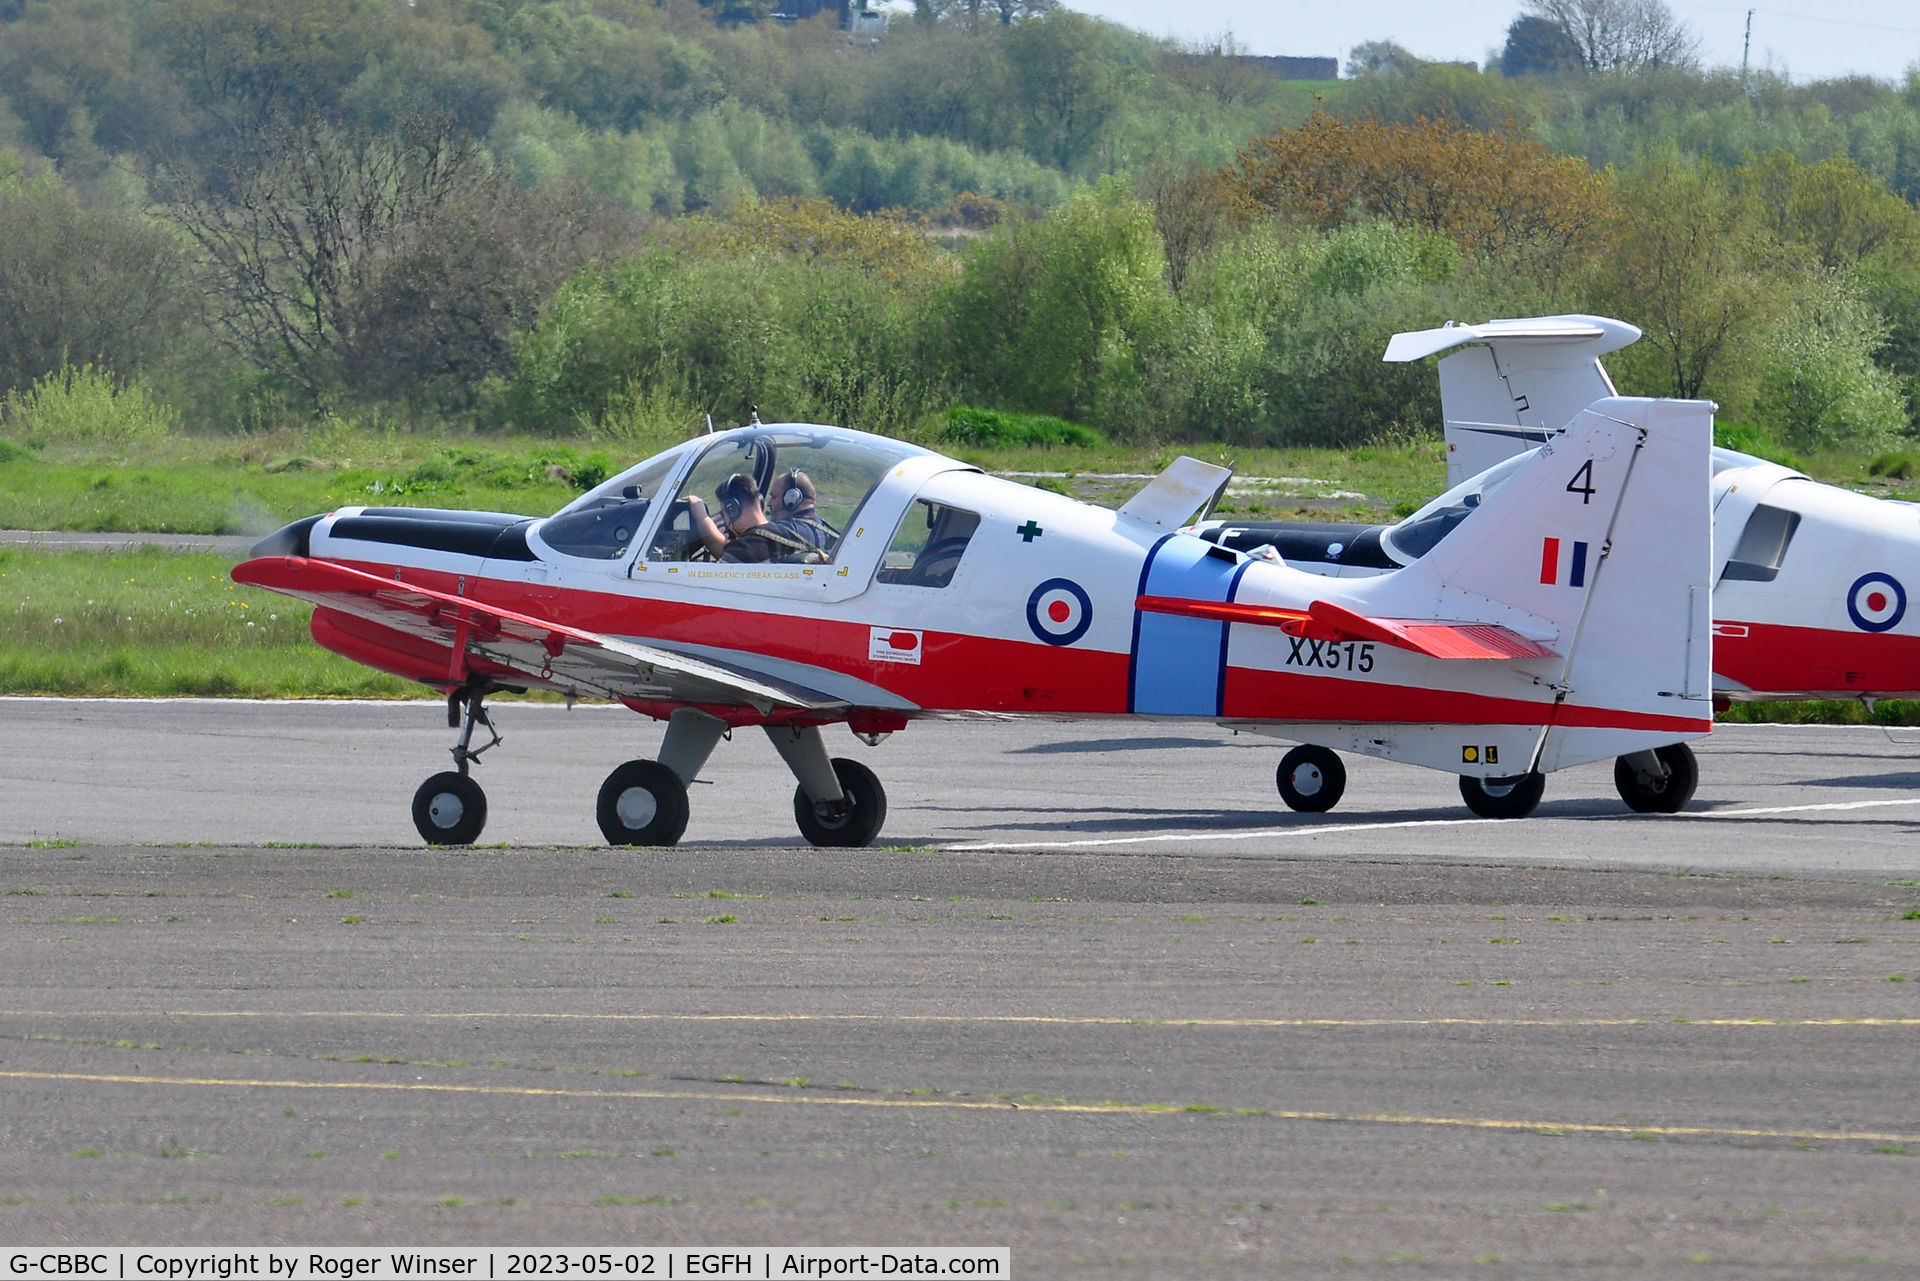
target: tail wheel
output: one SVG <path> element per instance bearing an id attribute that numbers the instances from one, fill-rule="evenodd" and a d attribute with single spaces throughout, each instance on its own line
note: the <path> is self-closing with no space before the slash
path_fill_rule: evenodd
<path id="1" fill-rule="evenodd" d="M 868 846 L 881 830 L 886 814 L 886 799 L 883 787 L 875 774 L 860 762 L 846 758 L 834 758 L 831 763 L 844 795 L 844 801 L 825 806 L 815 806 L 803 788 L 795 788 L 794 809 L 799 831 L 813 846 L 858 848 Z"/>
<path id="2" fill-rule="evenodd" d="M 1462 798 L 1470 810 L 1480 817 L 1498 819 L 1523 818 L 1531 814 L 1544 794 L 1545 776 L 1537 771 L 1507 778 L 1481 779 L 1462 775 L 1459 784 Z"/>
<path id="3" fill-rule="evenodd" d="M 487 817 L 487 804 L 484 792 L 470 777 L 450 770 L 429 777 L 416 792 L 412 804 L 412 816 L 418 832 L 431 845 L 472 845 L 484 828 Z"/>
<path id="4" fill-rule="evenodd" d="M 623 763 L 609 774 L 599 792 L 596 810 L 597 822 L 609 843 L 616 846 L 671 846 L 680 841 L 691 813 L 686 788 L 677 775 L 655 760 L 634 760 Z"/>
<path id="5" fill-rule="evenodd" d="M 1653 754 L 1667 771 L 1664 777 L 1635 765 L 1635 757 L 1623 756 L 1616 759 L 1614 778 L 1616 789 L 1629 808 L 1640 813 L 1675 813 L 1681 810 L 1693 796 L 1698 782 L 1698 764 L 1694 753 L 1687 744 L 1678 743 L 1654 749 Z"/>
<path id="6" fill-rule="evenodd" d="M 1346 772 L 1339 756 L 1331 750 L 1313 745 L 1302 745 L 1292 749 L 1283 756 L 1276 773 L 1276 784 L 1281 798 L 1292 809 L 1299 812 L 1318 813 L 1332 809 L 1342 797 L 1346 783 Z"/>

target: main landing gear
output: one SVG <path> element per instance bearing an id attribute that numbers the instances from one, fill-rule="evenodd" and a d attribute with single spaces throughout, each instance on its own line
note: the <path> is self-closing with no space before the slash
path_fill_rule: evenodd
<path id="1" fill-rule="evenodd" d="M 612 770 L 599 789 L 595 816 L 606 841 L 615 846 L 671 846 L 681 839 L 690 817 L 688 788 L 729 728 L 727 722 L 691 707 L 673 712 L 657 758 L 629 760 Z M 886 818 L 886 796 L 878 778 L 864 765 L 848 758 L 830 758 L 819 726 L 767 726 L 765 732 L 798 781 L 792 805 L 800 833 L 815 846 L 864 847 L 876 838 Z M 449 724 L 463 726 L 458 744 L 453 749 L 457 770 L 436 774 L 420 787 L 413 802 L 414 823 L 424 839 L 435 845 L 472 844 L 486 822 L 486 795 L 468 775 L 468 765 L 502 739 L 482 706 L 486 686 L 469 686 L 449 697 Z M 469 748 L 475 725 L 484 725 L 493 738 L 478 750 Z"/>
<path id="2" fill-rule="evenodd" d="M 1643 813 L 1677 813 L 1692 798 L 1698 782 L 1698 767 L 1695 755 L 1687 744 L 1679 743 L 1616 758 L 1614 774 L 1616 789 L 1631 810 Z"/>
<path id="3" fill-rule="evenodd" d="M 1616 758 L 1614 776 L 1617 791 L 1631 810 L 1643 813 L 1678 813 L 1693 796 L 1698 780 L 1698 763 L 1689 745 L 1679 743 Z M 1346 784 L 1346 771 L 1338 754 L 1317 745 L 1301 745 L 1285 753 L 1277 769 L 1276 786 L 1283 801 L 1296 812 L 1317 813 L 1329 811 L 1341 800 Z M 1485 779 L 1461 775 L 1458 784 L 1463 801 L 1473 813 L 1483 818 L 1504 819 L 1529 817 L 1544 795 L 1545 775 L 1532 771 L 1515 777 Z"/>

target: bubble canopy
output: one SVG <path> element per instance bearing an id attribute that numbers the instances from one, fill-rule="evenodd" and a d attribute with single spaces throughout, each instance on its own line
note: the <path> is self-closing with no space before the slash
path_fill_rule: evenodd
<path id="1" fill-rule="evenodd" d="M 750 476 L 770 502 L 779 497 L 780 480 L 798 471 L 812 483 L 820 517 L 835 531 L 844 530 L 877 485 L 901 460 L 933 453 L 913 444 L 842 428 L 805 424 L 757 425 L 699 437 L 642 461 L 582 495 L 536 527 L 538 539 L 562 555 L 599 560 L 624 560 L 643 535 L 649 560 L 677 560 L 692 555 L 693 536 L 683 499 L 694 493 L 717 507 L 716 491 L 734 475 Z"/>

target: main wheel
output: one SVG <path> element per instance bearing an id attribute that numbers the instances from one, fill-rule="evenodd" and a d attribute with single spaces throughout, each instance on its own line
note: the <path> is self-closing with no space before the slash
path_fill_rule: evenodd
<path id="1" fill-rule="evenodd" d="M 807 797 L 804 788 L 796 788 L 794 803 L 795 816 L 801 834 L 814 846 L 857 848 L 870 844 L 880 831 L 886 815 L 886 799 L 883 787 L 875 774 L 860 762 L 846 758 L 833 758 L 832 765 L 845 797 L 844 801 L 824 812 Z"/>
<path id="2" fill-rule="evenodd" d="M 1499 819 L 1523 818 L 1531 814 L 1543 796 L 1545 776 L 1537 771 L 1517 776 L 1484 780 L 1462 775 L 1459 781 L 1461 795 L 1469 809 L 1479 817 Z"/>
<path id="3" fill-rule="evenodd" d="M 1292 809 L 1299 812 L 1318 813 L 1332 809 L 1342 797 L 1346 783 L 1346 772 L 1339 756 L 1329 749 L 1313 745 L 1301 745 L 1290 750 L 1283 757 L 1276 771 L 1276 784 L 1281 798 Z"/>
<path id="4" fill-rule="evenodd" d="M 1698 767 L 1696 757 L 1688 745 L 1680 743 L 1656 748 L 1654 753 L 1668 772 L 1664 778 L 1636 767 L 1626 755 L 1616 759 L 1614 779 L 1617 790 L 1630 809 L 1642 813 L 1677 813 L 1692 798 L 1698 782 Z"/>
<path id="5" fill-rule="evenodd" d="M 463 845 L 473 843 L 483 830 L 487 816 L 487 804 L 484 792 L 470 777 L 451 771 L 436 774 L 424 782 L 416 792 L 412 804 L 412 818 L 421 836 L 431 845 Z"/>
<path id="6" fill-rule="evenodd" d="M 599 791 L 596 810 L 597 822 L 609 843 L 618 846 L 669 846 L 677 843 L 685 831 L 690 812 L 686 787 L 672 771 L 655 760 L 626 761 L 611 772 Z"/>

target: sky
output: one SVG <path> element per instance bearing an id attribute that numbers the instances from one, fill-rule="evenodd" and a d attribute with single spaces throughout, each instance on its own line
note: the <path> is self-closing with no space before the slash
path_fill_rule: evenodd
<path id="1" fill-rule="evenodd" d="M 1425 59 L 1485 61 L 1503 46 L 1507 27 L 1522 10 L 1521 0 L 1351 0 L 1347 3 L 1303 3 L 1287 0 L 1064 0 L 1065 7 L 1109 19 L 1152 35 L 1207 41 L 1229 31 L 1245 53 L 1337 57 L 1344 73 L 1349 49 L 1368 40 L 1391 39 Z M 1753 5 L 1750 66 L 1770 69 L 1800 83 L 1857 73 L 1899 83 L 1909 65 L 1920 61 L 1920 7 L 1907 0 L 1792 0 L 1785 10 Z M 1748 5 L 1710 0 L 1667 0 L 1670 9 L 1701 41 L 1705 65 L 1739 67 Z"/>

